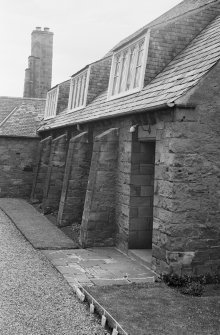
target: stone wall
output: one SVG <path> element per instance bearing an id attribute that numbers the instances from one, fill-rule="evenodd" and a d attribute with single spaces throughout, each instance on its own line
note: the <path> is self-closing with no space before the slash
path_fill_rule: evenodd
<path id="1" fill-rule="evenodd" d="M 39 138 L 6 137 L 1 136 L 0 139 L 0 197 L 11 197 L 28 198 L 30 197 L 33 179 L 33 170 L 35 166 L 36 162 L 36 153 L 38 146 L 39 142 Z"/>
<path id="2" fill-rule="evenodd" d="M 197 274 L 208 272 L 215 273 L 219 268 L 220 213 L 219 208 L 219 163 L 220 141 L 219 126 L 220 122 L 218 113 L 220 102 L 217 93 L 219 91 L 218 78 L 219 73 L 216 69 L 212 74 L 210 81 L 206 78 L 199 90 L 188 96 L 186 102 L 198 107 L 190 107 L 169 109 L 132 116 L 93 123 L 91 127 L 95 142 L 89 176 L 89 181 L 85 201 L 82 224 L 81 235 L 83 246 L 107 246 L 114 245 L 126 253 L 132 246 L 132 234 L 142 234 L 140 227 L 148 221 L 152 222 L 152 186 L 144 183 L 152 183 L 153 175 L 153 155 L 150 163 L 146 161 L 147 151 L 152 154 L 155 150 L 154 193 L 152 244 L 152 268 L 159 273 L 166 272 Z M 133 123 L 140 125 L 133 134 L 129 130 Z M 147 146 L 148 141 L 157 143 L 155 148 Z M 80 127 L 84 132 L 89 125 L 85 125 Z M 151 223 L 149 223 L 148 238 L 151 230 Z M 149 239 L 147 248 L 152 243 Z M 151 212 L 147 215 L 147 207 Z"/>
<path id="3" fill-rule="evenodd" d="M 219 127 L 220 123 L 219 112 L 220 99 L 218 95 L 220 64 L 205 77 L 197 89 L 191 91 L 186 98 L 186 102 L 197 107 L 193 108 L 177 108 L 173 115 L 157 115 L 155 185 L 153 235 L 153 267 L 158 272 L 172 272 L 180 274 L 188 273 L 195 275 L 207 273 L 215 273 L 220 271 L 220 262 L 219 258 L 220 250 L 220 210 L 219 206 L 220 200 L 219 190 L 220 170 L 220 138 Z"/>
<path id="4" fill-rule="evenodd" d="M 68 146 L 67 138 L 66 134 L 60 136 L 52 141 L 50 156 L 44 188 L 43 193 L 43 200 L 42 207 L 44 212 L 47 213 L 53 211 L 58 211 L 60 200 L 64 175 L 65 165 L 66 161 L 66 157 Z"/>
<path id="5" fill-rule="evenodd" d="M 169 152 L 166 158 L 168 170 L 162 172 L 161 179 L 166 175 L 166 187 L 160 185 L 160 193 L 163 193 L 165 201 L 160 201 L 160 205 L 163 210 L 163 218 L 160 213 L 160 224 L 157 229 L 160 234 L 161 247 L 166 249 L 166 261 L 169 265 L 169 269 L 179 273 L 187 272 L 196 274 L 220 272 L 220 191 L 220 116 L 219 112 L 220 100 L 219 93 L 220 85 L 219 81 L 220 67 L 219 63 L 205 76 L 196 89 L 191 90 L 185 98 L 186 102 L 196 106 L 195 109 L 176 109 L 173 122 L 164 124 L 164 129 L 161 129 L 161 135 L 166 143 Z M 161 224 L 162 218 L 166 225 Z M 161 268 L 161 261 L 157 269 Z"/>
<path id="6" fill-rule="evenodd" d="M 43 189 L 45 184 L 47 173 L 48 168 L 51 149 L 51 147 L 52 137 L 50 136 L 40 141 L 36 160 L 36 167 L 34 173 L 33 183 L 31 195 L 31 199 L 32 201 L 37 200 L 41 202 L 43 199 Z"/>
<path id="7" fill-rule="evenodd" d="M 84 247 L 95 246 L 113 246 L 115 243 L 115 232 L 116 228 L 115 223 L 115 182 L 117 165 L 118 147 L 118 128 L 114 128 L 106 131 L 95 138 L 91 164 L 83 214 L 81 229 L 81 242 Z"/>
<path id="8" fill-rule="evenodd" d="M 84 132 L 70 139 L 64 177 L 58 216 L 58 226 L 65 226 L 75 224 L 73 223 L 79 224 L 81 223 L 86 191 L 87 187 L 92 151 L 92 141 L 90 141 L 88 136 L 88 132 Z"/>

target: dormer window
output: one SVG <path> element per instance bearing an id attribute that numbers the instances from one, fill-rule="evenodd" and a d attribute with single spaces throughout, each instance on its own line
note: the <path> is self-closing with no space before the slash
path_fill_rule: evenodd
<path id="1" fill-rule="evenodd" d="M 45 110 L 44 119 L 46 120 L 55 117 L 56 115 L 57 104 L 59 91 L 59 86 L 56 87 L 48 92 L 47 94 Z"/>
<path id="2" fill-rule="evenodd" d="M 68 105 L 68 109 L 70 112 L 73 111 L 83 108 L 86 106 L 86 101 L 88 88 L 89 76 L 89 69 L 86 69 L 86 70 L 82 72 L 78 75 L 71 78 L 70 89 L 69 100 Z"/>
<path id="3" fill-rule="evenodd" d="M 133 93 L 137 92 L 143 88 L 145 70 L 146 64 L 147 54 L 149 42 L 149 33 L 119 51 L 115 52 L 113 56 L 112 65 L 109 83 L 108 95 L 108 99 L 112 99 Z"/>

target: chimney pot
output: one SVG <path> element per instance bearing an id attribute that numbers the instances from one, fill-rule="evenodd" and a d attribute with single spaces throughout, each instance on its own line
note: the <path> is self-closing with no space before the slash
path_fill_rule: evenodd
<path id="1" fill-rule="evenodd" d="M 44 31 L 49 31 L 50 29 L 51 28 L 45 27 L 44 26 Z"/>
<path id="2" fill-rule="evenodd" d="M 41 27 L 36 27 L 36 30 L 41 31 Z"/>

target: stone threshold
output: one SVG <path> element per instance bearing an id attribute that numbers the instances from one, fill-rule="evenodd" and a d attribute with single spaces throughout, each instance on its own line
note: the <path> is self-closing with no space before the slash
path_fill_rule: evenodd
<path id="1" fill-rule="evenodd" d="M 152 249 L 130 249 L 128 252 L 128 256 L 132 259 L 137 261 L 137 262 L 143 266 L 144 266 L 148 269 L 151 269 L 152 251 Z"/>

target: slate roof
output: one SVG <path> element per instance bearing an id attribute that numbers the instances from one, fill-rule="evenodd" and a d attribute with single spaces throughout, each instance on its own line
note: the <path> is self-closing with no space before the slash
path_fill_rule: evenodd
<path id="1" fill-rule="evenodd" d="M 107 101 L 107 90 L 101 94 L 89 105 L 85 108 L 76 112 L 68 113 L 67 110 L 48 122 L 46 127 L 55 128 L 72 124 L 89 122 L 109 117 L 128 114 L 153 108 L 178 99 L 198 83 L 201 78 L 213 67 L 220 58 L 220 16 L 219 16 L 205 29 L 175 58 L 171 61 L 169 65 L 146 86 L 140 92 L 123 97 L 123 98 Z M 44 130 L 45 124 L 38 130 Z"/>
<path id="2" fill-rule="evenodd" d="M 8 108 L 12 106 L 13 107 L 0 124 L 0 136 L 20 136 L 37 137 L 37 131 L 36 131 L 39 126 L 40 122 L 43 118 L 45 105 L 45 99 L 37 99 L 13 98 L 7 97 L 7 104 Z M 0 109 L 1 107 L 1 103 L 3 98 L 0 98 Z"/>
<path id="3" fill-rule="evenodd" d="M 8 115 L 12 112 L 14 108 L 20 104 L 21 104 L 22 100 L 22 98 L 16 97 L 0 97 L 0 125 Z"/>

